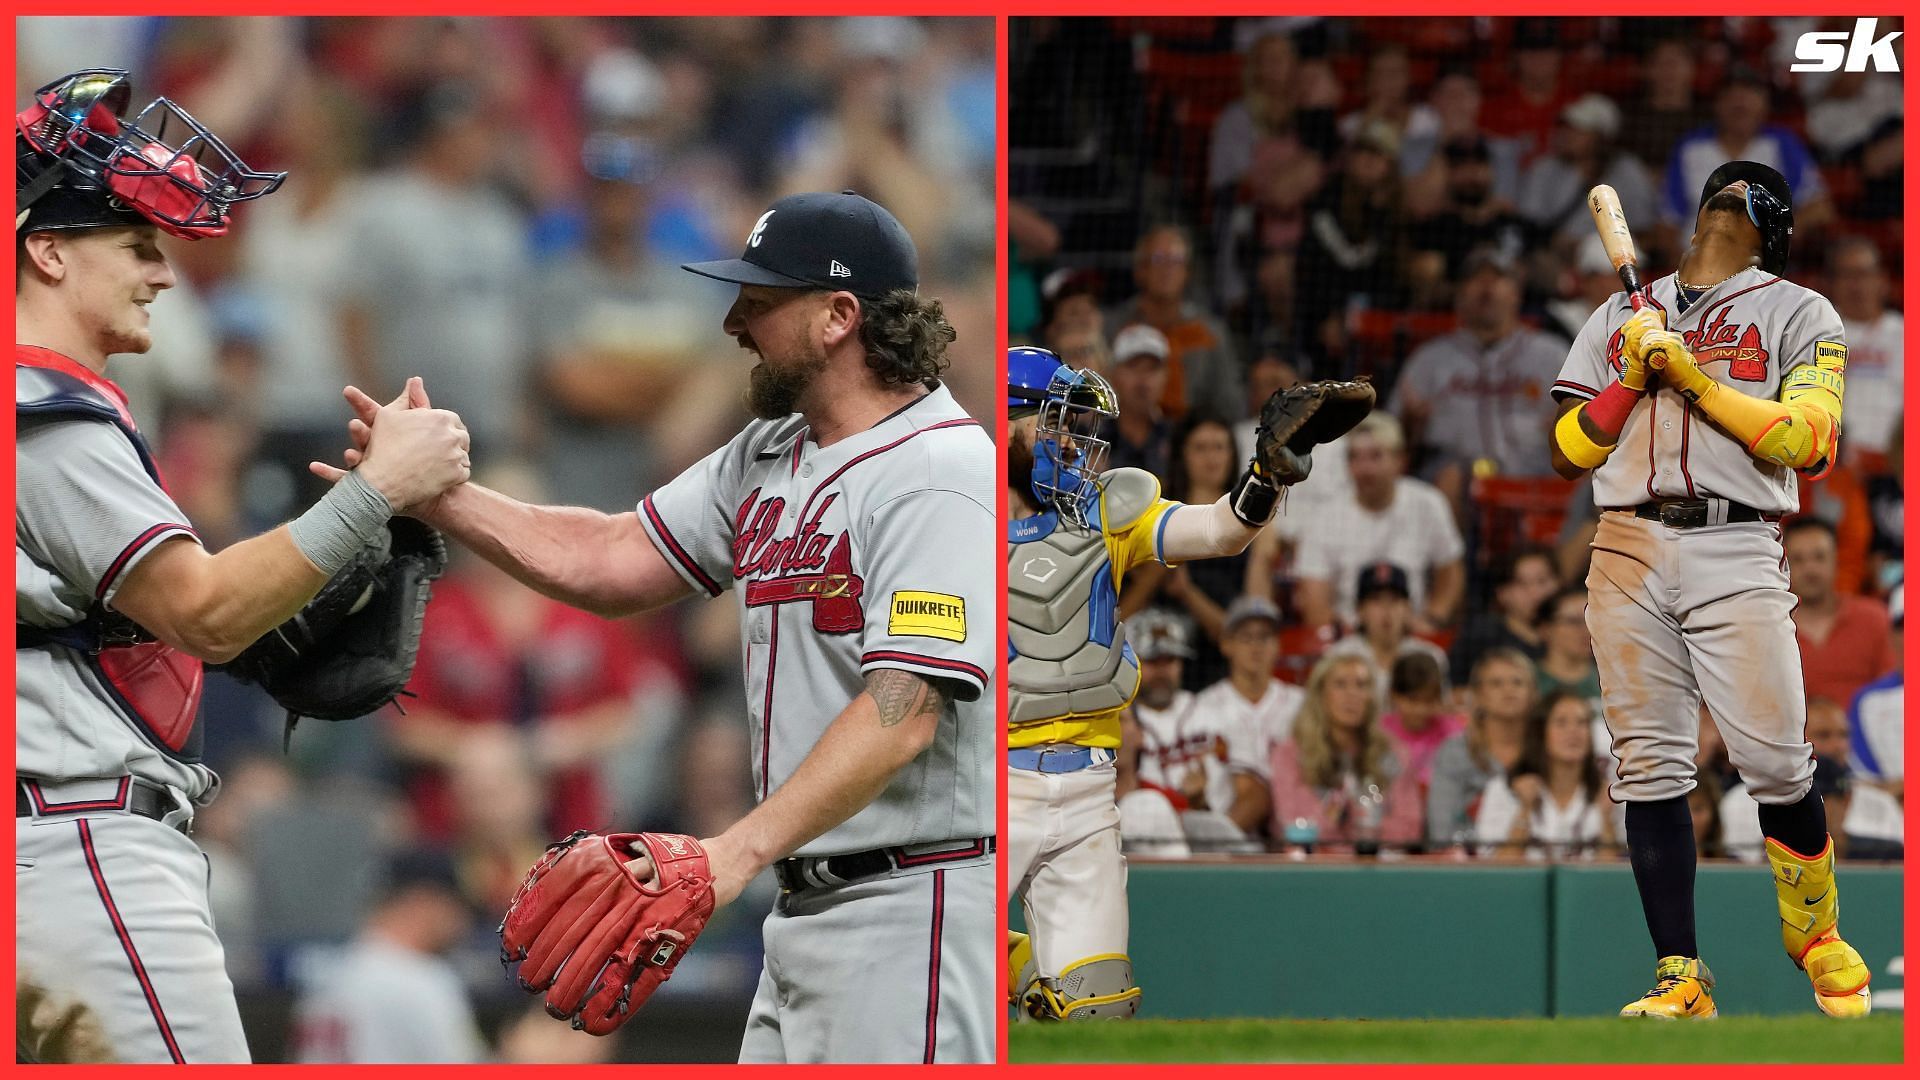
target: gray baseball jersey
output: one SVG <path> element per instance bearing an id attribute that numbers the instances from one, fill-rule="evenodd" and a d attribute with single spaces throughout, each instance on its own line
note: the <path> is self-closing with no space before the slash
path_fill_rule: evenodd
<path id="1" fill-rule="evenodd" d="M 82 419 L 33 420 L 21 418 L 16 455 L 16 613 L 19 624 L 49 629 L 79 623 L 96 598 L 109 605 L 132 567 L 170 538 L 195 535 L 181 510 L 146 472 L 130 440 L 110 424 Z M 211 771 L 188 758 L 186 741 L 156 733 L 120 703 L 84 654 L 65 647 L 19 648 L 16 653 L 16 770 L 22 775 L 53 781 L 133 775 L 178 788 L 197 801 L 207 798 L 215 782 Z"/>
<path id="2" fill-rule="evenodd" d="M 1556 410 L 1549 395 L 1562 356 L 1557 338 L 1523 327 L 1486 347 L 1464 329 L 1426 342 L 1411 355 L 1396 387 L 1390 409 L 1402 417 L 1411 407 L 1427 409 L 1423 443 L 1462 461 L 1493 459 L 1502 475 L 1527 476 L 1551 472 L 1548 445 Z"/>
<path id="3" fill-rule="evenodd" d="M 990 439 L 941 386 L 867 430 L 821 449 L 812 440 L 801 416 L 752 423 L 733 440 L 642 501 L 637 509 L 652 540 L 687 583 L 712 596 L 732 588 L 740 606 L 747 702 L 753 741 L 753 782 L 761 799 L 787 779 L 876 668 L 895 668 L 946 681 L 955 693 L 932 746 L 896 775 L 879 797 L 842 824 L 798 849 L 798 855 L 843 854 L 884 847 L 989 836 L 995 831 L 995 709 L 987 688 L 999 635 L 994 451 Z"/>
<path id="4" fill-rule="evenodd" d="M 1768 399 L 1777 398 L 1784 377 L 1796 368 L 1814 363 L 1818 349 L 1837 350 L 1845 360 L 1845 336 L 1841 320 L 1825 297 L 1789 281 L 1750 267 L 1709 290 L 1682 313 L 1678 311 L 1676 278 L 1669 274 L 1650 285 L 1651 301 L 1667 314 L 1669 328 L 1680 333 L 1703 373 L 1743 394 Z M 1791 469 L 1754 459 L 1742 444 L 1709 424 L 1674 389 L 1663 387 L 1636 404 L 1610 457 L 1594 473 L 1595 502 L 1602 507 L 1630 506 L 1658 498 L 1721 498 L 1781 514 L 1798 510 L 1797 485 Z M 1623 291 L 1597 308 L 1576 338 L 1552 390 L 1556 397 L 1592 398 L 1624 369 L 1621 329 L 1633 312 Z"/>
<path id="5" fill-rule="evenodd" d="M 1683 795 L 1693 788 L 1701 702 L 1710 710 L 1733 764 L 1758 802 L 1785 804 L 1802 799 L 1812 781 L 1812 749 L 1805 737 L 1805 698 L 1791 612 L 1795 606 L 1777 520 L 1731 520 L 1724 499 L 1774 515 L 1798 508 L 1793 471 L 1753 458 L 1740 441 L 1716 428 L 1672 388 L 1662 387 L 1635 405 L 1613 453 L 1594 473 L 1595 502 L 1602 508 L 1628 507 L 1657 499 L 1709 499 L 1709 524 L 1684 529 L 1624 512 L 1602 513 L 1593 544 L 1587 613 L 1617 769 L 1611 793 L 1617 802 L 1652 801 Z M 1771 274 L 1748 268 L 1707 291 L 1681 312 L 1673 275 L 1655 281 L 1649 292 L 1705 373 L 1737 392 L 1772 399 L 1789 372 L 1822 356 L 1845 360 L 1842 323 L 1824 297 Z M 1591 398 L 1623 369 L 1621 329 L 1631 312 L 1625 293 L 1616 293 L 1581 329 L 1554 390 L 1557 396 Z"/>

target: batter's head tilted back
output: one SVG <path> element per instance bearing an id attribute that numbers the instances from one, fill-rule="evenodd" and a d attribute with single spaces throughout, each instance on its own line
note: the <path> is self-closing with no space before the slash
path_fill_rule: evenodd
<path id="1" fill-rule="evenodd" d="M 1107 423 L 1118 417 L 1117 396 L 1109 383 L 1095 372 L 1070 368 L 1049 350 L 1018 346 L 1008 350 L 1008 405 L 1010 412 L 1023 415 L 1025 410 L 1037 410 L 1031 487 L 1035 496 L 1066 520 L 1082 526 L 1089 525 L 1088 506 L 1097 490 L 1097 478 L 1104 469 L 1110 442 L 1104 437 Z"/>
<path id="2" fill-rule="evenodd" d="M 152 224 L 175 236 L 191 239 L 222 235 L 228 230 L 230 206 L 274 192 L 287 174 L 254 171 L 209 130 L 167 97 L 156 98 L 129 121 L 125 116 L 132 96 L 129 75 L 124 69 L 79 70 L 36 90 L 33 104 L 16 116 L 16 234 L 47 230 Z"/>
<path id="3" fill-rule="evenodd" d="M 1727 162 L 1715 169 L 1704 184 L 1697 209 L 1704 208 L 1708 201 L 1730 184 L 1743 180 L 1748 183 L 1746 205 L 1748 217 L 1759 231 L 1762 239 L 1761 269 L 1778 276 L 1784 275 L 1794 229 L 1791 189 L 1783 175 L 1773 168 L 1754 161 L 1736 160 Z"/>

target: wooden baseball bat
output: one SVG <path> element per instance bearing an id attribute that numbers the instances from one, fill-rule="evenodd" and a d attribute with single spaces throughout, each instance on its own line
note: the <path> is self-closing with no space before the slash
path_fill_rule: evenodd
<path id="1" fill-rule="evenodd" d="M 1600 184 L 1592 188 L 1588 195 L 1588 205 L 1608 258 L 1627 291 L 1630 303 L 1637 312 L 1645 303 L 1633 239 L 1619 202 L 1618 194 L 1610 185 Z"/>

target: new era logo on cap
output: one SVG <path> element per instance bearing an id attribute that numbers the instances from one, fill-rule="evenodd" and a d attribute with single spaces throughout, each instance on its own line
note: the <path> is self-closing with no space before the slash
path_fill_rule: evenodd
<path id="1" fill-rule="evenodd" d="M 863 297 L 878 297 L 896 289 L 917 289 L 917 255 L 912 240 L 891 213 L 872 201 L 850 191 L 838 193 L 804 193 L 779 200 L 758 219 L 750 233 L 741 258 L 684 265 L 684 270 L 733 283 L 789 288 L 817 287 L 848 291 Z"/>

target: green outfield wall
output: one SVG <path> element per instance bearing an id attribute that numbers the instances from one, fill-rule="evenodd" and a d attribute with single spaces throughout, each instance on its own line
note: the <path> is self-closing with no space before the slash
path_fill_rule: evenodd
<path id="1" fill-rule="evenodd" d="M 1130 872 L 1131 950 L 1143 996 L 1141 1016 L 1168 1018 L 1274 1017 L 1329 1018 L 1526 1017 L 1608 1015 L 1651 983 L 1653 960 L 1630 869 L 1625 865 L 1537 865 L 1134 861 Z M 1723 1013 L 1800 1013 L 1813 1009 L 1809 984 L 1782 953 L 1771 878 L 1765 865 L 1710 865 L 1699 871 L 1696 902 L 1701 952 L 1721 984 L 1716 998 Z M 1871 965 L 1878 988 L 1896 988 L 1903 980 L 1885 975 L 1888 960 L 1902 953 L 1900 868 L 1847 865 L 1840 875 L 1843 930 Z"/>

